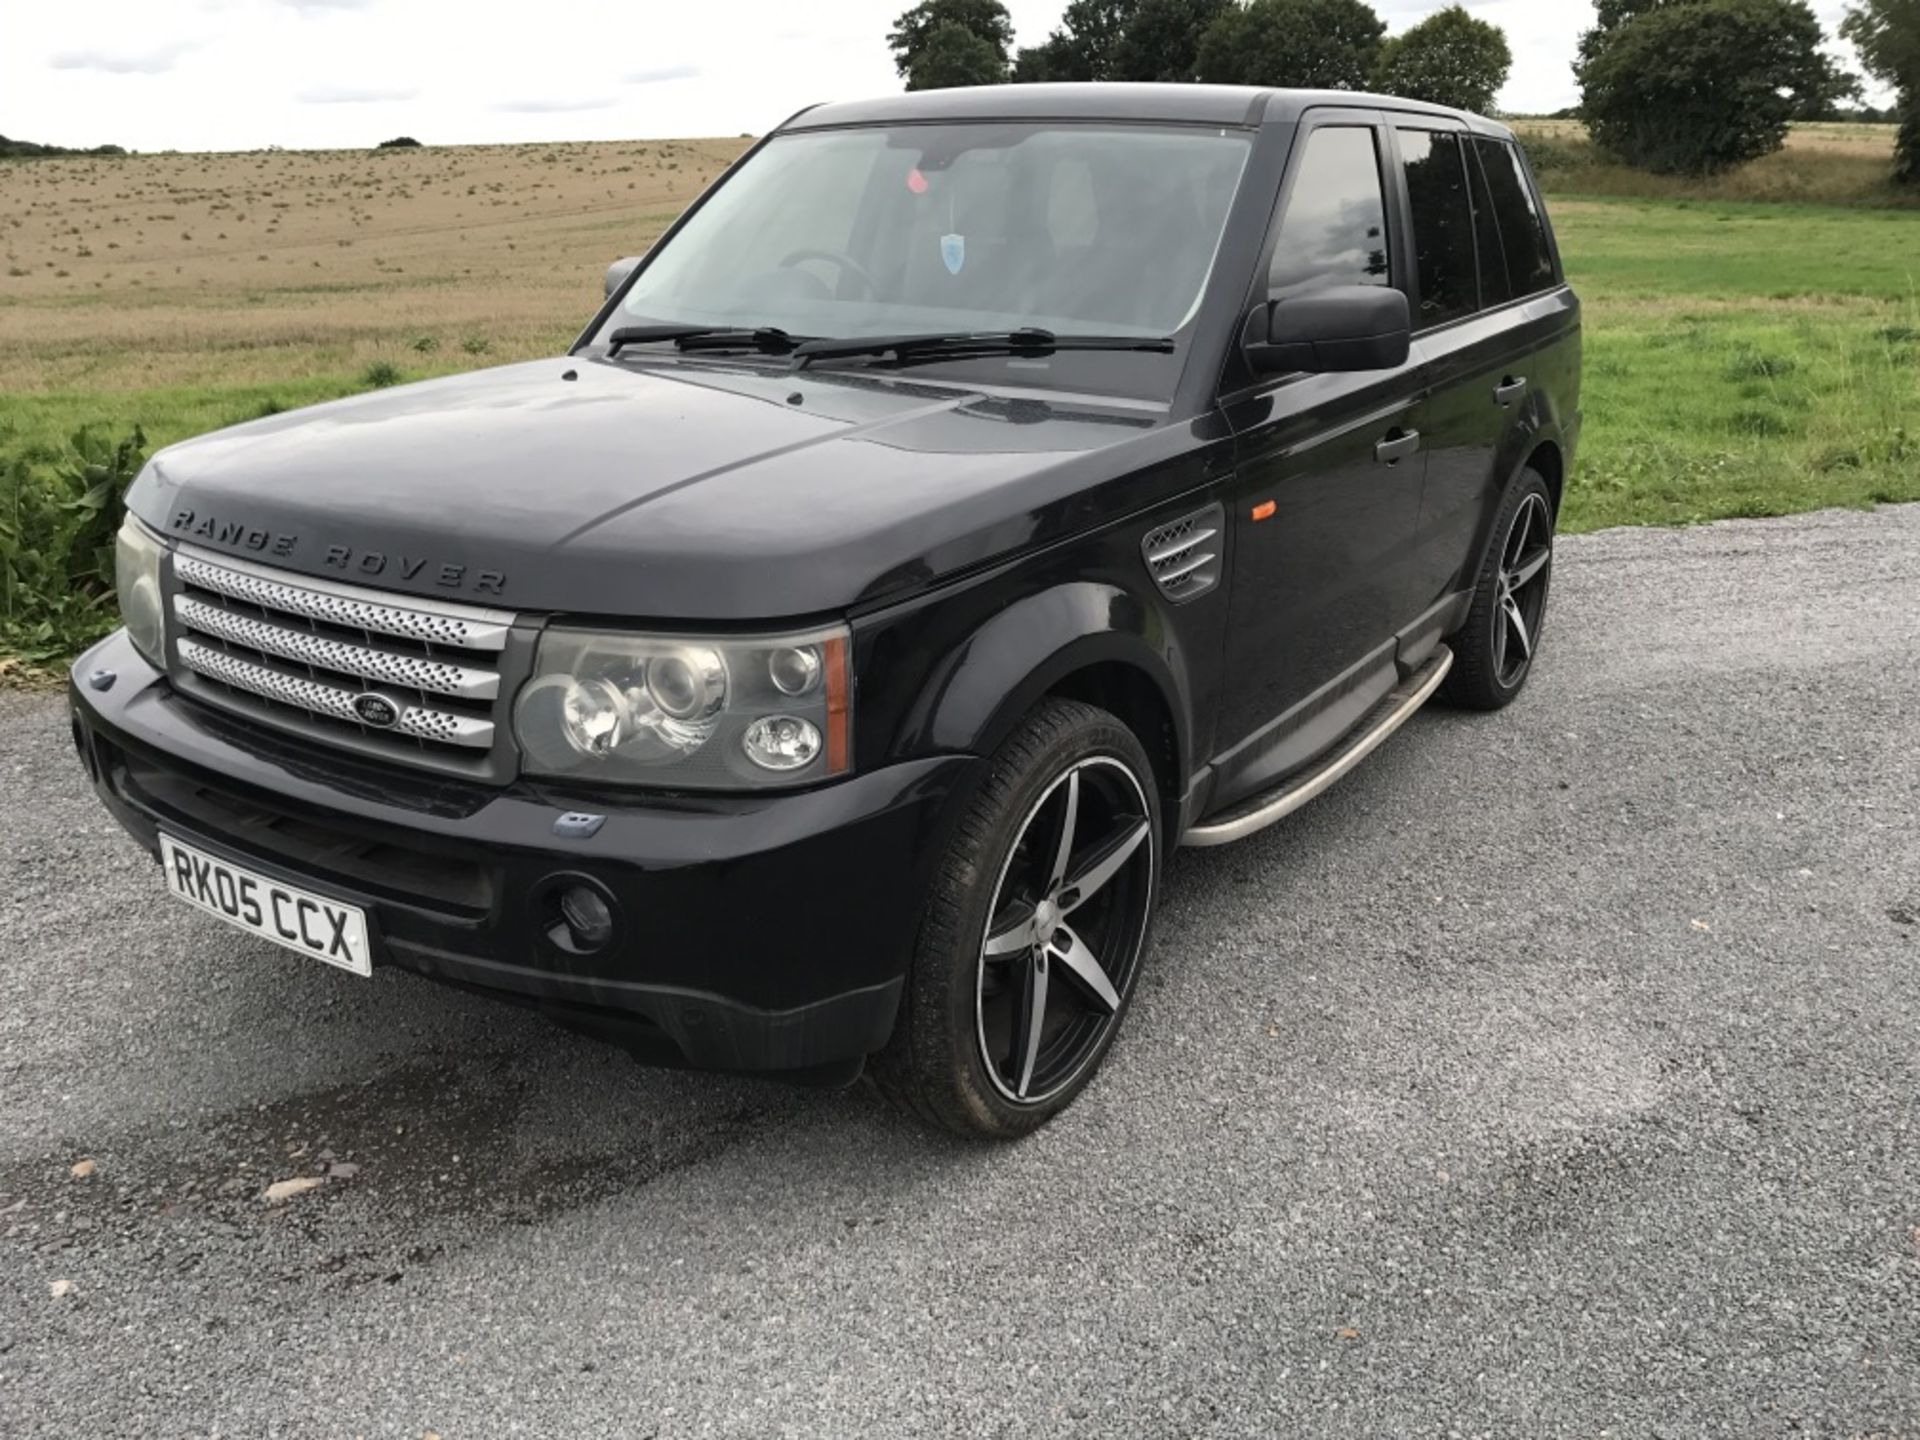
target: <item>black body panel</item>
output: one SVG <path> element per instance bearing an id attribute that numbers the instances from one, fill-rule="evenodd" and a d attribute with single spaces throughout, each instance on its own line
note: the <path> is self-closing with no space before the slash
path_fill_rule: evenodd
<path id="1" fill-rule="evenodd" d="M 402 593 L 539 611 L 668 620 L 763 623 L 878 602 L 1076 530 L 1097 507 L 1090 493 L 1165 450 L 1164 407 L 1036 395 L 1007 396 L 893 376 L 629 356 L 619 361 L 539 361 L 379 392 L 245 424 L 165 450 L 129 494 L 129 507 L 161 533 L 294 572 Z M 1145 442 L 1123 456 L 1094 456 L 1130 440 Z"/>
<path id="2" fill-rule="evenodd" d="M 673 1063 L 840 1074 L 887 1040 L 917 938 L 930 875 L 1002 739 L 1047 695 L 1069 695 L 1110 709 L 1138 734 L 1157 771 L 1168 838 L 1315 762 L 1459 626 L 1499 500 L 1523 465 L 1541 468 L 1557 497 L 1579 434 L 1580 312 L 1543 224 L 1553 283 L 1445 324 L 1423 323 L 1414 211 L 1394 134 L 1408 124 L 1509 144 L 1499 124 L 1386 97 L 1205 87 L 1098 85 L 925 92 L 803 111 L 790 129 L 1008 120 L 1196 125 L 1244 130 L 1252 140 L 1206 285 L 1173 353 L 822 362 L 795 373 L 778 354 L 684 354 L 636 343 L 611 358 L 588 330 L 569 355 L 413 385 L 259 420 L 163 450 L 129 493 L 129 508 L 162 536 L 298 576 L 508 612 L 520 657 L 555 620 L 645 631 L 753 634 L 843 624 L 851 637 L 851 759 L 846 774 L 785 790 L 740 794 L 534 782 L 512 762 L 438 773 L 213 708 L 147 665 L 123 631 L 80 659 L 71 696 L 79 752 L 107 808 L 149 849 L 162 826 L 187 842 L 369 909 L 376 960 L 535 1005 Z M 1245 317 L 1276 297 L 1275 246 L 1302 172 L 1303 138 L 1330 124 L 1375 135 L 1383 185 L 1360 277 L 1405 293 L 1416 332 L 1404 365 L 1350 374 L 1254 375 L 1240 348 Z M 616 910 L 617 942 L 589 961 L 553 940 L 549 898 L 570 877 L 598 888 Z M 1149 564 L 1147 541 L 1188 521 L 1212 535 L 1205 584 L 1170 588 Z M 607 816 L 587 841 L 556 837 L 555 819 L 577 809 Z M 527 673 L 505 668 L 501 716 Z"/>
<path id="3" fill-rule="evenodd" d="M 522 781 L 503 791 L 325 755 L 276 739 L 177 696 L 118 633 L 81 658 L 78 673 L 110 668 L 119 677 L 109 692 L 74 686 L 75 737 L 99 795 L 123 826 L 151 851 L 161 828 L 186 842 L 369 909 L 376 964 L 391 964 L 601 1021 L 660 1058 L 725 1069 L 803 1069 L 865 1055 L 886 1035 L 918 917 L 918 886 L 938 846 L 947 795 L 963 783 L 971 761 L 956 756 L 887 766 L 810 794 L 638 802 L 602 795 L 594 801 L 607 823 L 588 840 L 558 839 L 553 822 L 582 798 Z M 613 904 L 617 938 L 606 954 L 583 958 L 551 942 L 543 899 L 557 877 L 587 877 Z M 885 894 L 870 879 L 881 872 L 898 878 Z M 673 1043 L 648 1046 L 648 1025 Z"/>

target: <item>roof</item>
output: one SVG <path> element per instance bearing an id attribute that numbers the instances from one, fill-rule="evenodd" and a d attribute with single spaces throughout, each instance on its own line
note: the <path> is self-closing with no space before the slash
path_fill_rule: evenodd
<path id="1" fill-rule="evenodd" d="M 1100 83 L 1009 85 L 919 91 L 815 106 L 793 117 L 780 129 L 813 129 L 855 125 L 941 121 L 1043 120 L 1110 120 L 1250 126 L 1297 121 L 1305 110 L 1319 106 L 1349 106 L 1455 118 L 1477 132 L 1507 137 L 1511 132 L 1496 122 L 1447 108 L 1399 98 L 1352 92 L 1298 90 L 1190 84 Z"/>

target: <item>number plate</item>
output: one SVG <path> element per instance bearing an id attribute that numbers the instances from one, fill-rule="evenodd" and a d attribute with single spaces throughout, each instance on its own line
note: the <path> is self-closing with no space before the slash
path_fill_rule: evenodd
<path id="1" fill-rule="evenodd" d="M 371 976 L 371 958 L 364 910 L 258 874 L 185 845 L 162 833 L 159 837 L 163 865 L 169 887 L 176 896 L 244 931 L 364 977 Z"/>

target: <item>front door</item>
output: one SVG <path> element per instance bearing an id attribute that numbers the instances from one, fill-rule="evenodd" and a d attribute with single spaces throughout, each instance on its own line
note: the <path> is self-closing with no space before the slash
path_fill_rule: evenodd
<path id="1" fill-rule="evenodd" d="M 1345 733 L 1395 682 L 1393 635 L 1407 623 L 1426 450 L 1411 418 L 1420 398 L 1419 367 L 1414 362 L 1393 371 L 1269 377 L 1228 398 L 1224 410 L 1236 434 L 1237 476 L 1229 522 L 1235 529 L 1230 636 L 1215 797 L 1224 803 L 1264 787 Z M 1397 284 L 1383 179 L 1384 132 L 1369 112 L 1318 112 L 1297 140 L 1271 243 L 1267 298 L 1282 299 L 1332 285 Z"/>

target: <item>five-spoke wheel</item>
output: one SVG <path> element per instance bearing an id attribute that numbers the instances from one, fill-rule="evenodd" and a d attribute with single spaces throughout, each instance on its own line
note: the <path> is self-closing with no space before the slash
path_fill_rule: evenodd
<path id="1" fill-rule="evenodd" d="M 1078 701 L 1050 699 L 1025 718 L 985 765 L 986 777 L 960 819 L 933 876 L 925 919 L 892 1039 L 868 1070 L 886 1094 L 924 1118 L 972 1136 L 1008 1137 L 1033 1130 L 1072 1101 L 1098 1068 L 1127 1010 L 1147 944 L 1164 838 L 1155 770 L 1133 731 L 1110 713 Z"/>
<path id="2" fill-rule="evenodd" d="M 1526 469 L 1512 484 L 1497 513 L 1484 559 L 1475 580 L 1466 620 L 1447 638 L 1456 658 L 1441 692 L 1452 703 L 1482 710 L 1500 709 L 1520 693 L 1538 653 L 1552 571 L 1555 513 L 1552 496 L 1544 476 Z"/>
<path id="3" fill-rule="evenodd" d="M 1004 1096 L 1018 1103 L 1042 1102 L 1072 1080 L 1115 1021 L 1138 951 L 1151 894 L 1154 856 L 1149 807 L 1139 778 L 1117 759 L 1097 757 L 1075 763 L 1057 778 L 1029 813 L 1003 867 L 991 905 L 979 963 L 976 1009 L 978 1038 L 988 1075 Z"/>
<path id="4" fill-rule="evenodd" d="M 1504 686 L 1515 688 L 1532 658 L 1534 640 L 1544 612 L 1553 541 L 1553 520 L 1545 495 L 1529 490 L 1510 524 L 1496 581 L 1500 623 L 1493 636 L 1496 674 Z"/>

